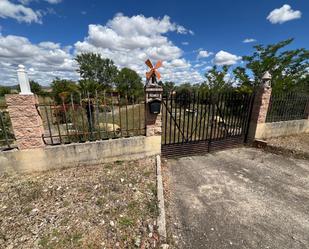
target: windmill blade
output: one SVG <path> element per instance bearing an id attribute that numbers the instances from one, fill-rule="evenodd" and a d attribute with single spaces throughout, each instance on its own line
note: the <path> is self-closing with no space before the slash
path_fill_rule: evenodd
<path id="1" fill-rule="evenodd" d="M 153 70 L 148 71 L 150 72 L 146 72 L 146 79 L 148 79 L 148 81 L 151 77 L 153 73 Z"/>
<path id="2" fill-rule="evenodd" d="M 153 67 L 153 66 L 150 60 L 148 58 L 145 62 L 145 63 L 148 67 L 152 69 Z"/>
<path id="3" fill-rule="evenodd" d="M 156 69 L 157 69 L 162 66 L 162 61 L 160 60 L 156 63 L 155 68 Z"/>
<path id="4" fill-rule="evenodd" d="M 161 77 L 161 74 L 157 71 L 155 71 L 155 73 L 158 79 L 162 78 Z"/>

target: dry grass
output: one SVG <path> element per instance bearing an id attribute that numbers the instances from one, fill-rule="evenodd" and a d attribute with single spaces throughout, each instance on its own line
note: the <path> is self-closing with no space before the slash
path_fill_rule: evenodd
<path id="1" fill-rule="evenodd" d="M 155 163 L 153 157 L 145 160 L 129 162 L 117 162 L 109 164 L 50 171 L 46 172 L 20 175 L 12 175 L 4 174 L 0 176 L 0 248 L 132 248 L 136 247 L 145 248 L 158 248 L 158 238 L 155 223 L 157 214 L 155 168 Z"/>

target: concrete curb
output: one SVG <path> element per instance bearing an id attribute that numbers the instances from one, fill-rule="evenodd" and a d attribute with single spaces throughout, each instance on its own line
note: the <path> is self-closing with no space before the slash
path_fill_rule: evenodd
<path id="1" fill-rule="evenodd" d="M 160 239 L 163 245 L 166 241 L 167 234 L 166 231 L 166 226 L 165 211 L 164 202 L 163 185 L 161 167 L 161 159 L 160 155 L 157 155 L 156 157 L 157 177 L 157 195 L 158 201 L 159 215 L 157 219 L 158 230 L 159 236 L 160 234 Z"/>

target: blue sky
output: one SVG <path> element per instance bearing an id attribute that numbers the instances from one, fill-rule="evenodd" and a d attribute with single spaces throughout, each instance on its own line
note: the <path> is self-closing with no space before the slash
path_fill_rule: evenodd
<path id="1" fill-rule="evenodd" d="M 164 62 L 164 67 L 160 70 L 164 80 L 199 82 L 204 80 L 203 76 L 209 67 L 215 64 L 219 66 L 227 64 L 233 66 L 241 65 L 241 56 L 252 53 L 252 45 L 274 43 L 292 37 L 296 39 L 290 48 L 308 47 L 309 41 L 308 29 L 309 25 L 309 1 L 305 0 L 283 1 L 278 0 L 232 1 L 225 0 L 209 1 L 133 1 L 63 0 L 0 0 L 0 84 L 5 85 L 16 84 L 16 68 L 18 64 L 23 64 L 27 67 L 30 78 L 38 81 L 42 84 L 47 85 L 56 77 L 78 80 L 74 58 L 77 53 L 92 51 L 99 53 L 114 60 L 118 67 L 130 67 L 143 75 L 147 68 L 144 64 L 144 60 L 148 57 L 155 61 L 161 58 Z M 244 43 L 245 39 L 250 42 Z"/>

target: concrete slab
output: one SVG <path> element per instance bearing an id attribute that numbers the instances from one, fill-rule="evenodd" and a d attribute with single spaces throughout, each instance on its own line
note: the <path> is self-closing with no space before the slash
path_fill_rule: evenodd
<path id="1" fill-rule="evenodd" d="M 269 153 L 253 148 L 238 148 L 204 156 L 187 157 L 176 160 L 168 160 L 168 172 L 171 197 L 168 204 L 169 232 L 173 235 L 176 248 L 214 248 L 218 249 L 229 248 L 278 248 L 282 249 L 301 248 L 309 248 L 309 161 L 294 159 Z"/>

